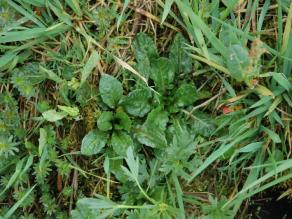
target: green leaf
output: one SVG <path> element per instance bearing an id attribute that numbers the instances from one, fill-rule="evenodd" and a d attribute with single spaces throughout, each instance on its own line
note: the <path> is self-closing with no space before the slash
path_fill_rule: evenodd
<path id="1" fill-rule="evenodd" d="M 123 92 L 122 84 L 115 78 L 112 76 L 105 74 L 104 73 L 101 77 L 99 85 L 99 88 L 100 94 L 104 103 L 105 103 L 111 108 L 115 108 L 117 105 L 122 96 Z"/>
<path id="2" fill-rule="evenodd" d="M 79 111 L 78 107 L 72 107 L 57 105 L 58 108 L 67 114 L 72 117 L 77 117 L 79 115 Z"/>
<path id="3" fill-rule="evenodd" d="M 173 5 L 174 0 L 166 0 L 165 3 L 163 12 L 161 21 L 161 25 L 165 20 L 170 11 L 171 7 L 172 3 Z"/>
<path id="4" fill-rule="evenodd" d="M 114 120 L 118 122 L 114 124 L 114 128 L 117 130 L 123 130 L 130 131 L 131 127 L 131 121 L 129 117 L 125 112 L 121 111 L 115 114 Z"/>
<path id="5" fill-rule="evenodd" d="M 138 156 L 135 160 L 134 151 L 133 153 L 133 148 L 131 147 L 130 146 L 127 150 L 127 155 L 126 162 L 128 166 L 132 177 L 137 180 L 138 179 L 139 171 L 139 161 Z"/>
<path id="6" fill-rule="evenodd" d="M 45 148 L 47 141 L 47 133 L 45 129 L 41 128 L 40 129 L 39 145 L 39 156 L 40 158 Z"/>
<path id="7" fill-rule="evenodd" d="M 66 116 L 67 116 L 67 113 L 63 112 L 58 112 L 55 110 L 48 110 L 44 112 L 43 111 L 42 115 L 44 119 L 50 122 L 54 122 L 58 121 L 62 119 Z"/>
<path id="8" fill-rule="evenodd" d="M 248 67 L 249 63 L 249 57 L 248 50 L 240 45 L 238 44 L 233 45 L 229 46 L 228 50 L 227 67 L 232 77 L 238 81 L 242 81 L 246 78 L 246 74 L 245 69 Z"/>
<path id="9" fill-rule="evenodd" d="M 99 118 L 97 122 L 97 124 L 98 128 L 102 131 L 107 131 L 112 129 L 112 121 L 114 117 L 112 112 L 106 111 L 104 113 L 103 111 Z"/>
<path id="10" fill-rule="evenodd" d="M 131 137 L 127 134 L 124 132 L 114 132 L 112 135 L 111 141 L 111 145 L 116 153 L 121 156 L 125 156 L 127 151 L 128 147 L 133 146 L 133 142 Z"/>
<path id="11" fill-rule="evenodd" d="M 148 114 L 146 122 L 143 124 L 148 127 L 149 127 L 149 129 L 153 128 L 154 129 L 158 129 L 164 131 L 169 120 L 167 112 L 162 110 L 159 106 L 158 108 L 154 109 Z"/>
<path id="12" fill-rule="evenodd" d="M 185 48 L 187 43 L 188 43 L 186 39 L 183 37 L 181 33 L 177 33 L 170 48 L 169 58 L 172 64 L 173 63 L 174 64 L 176 73 L 188 73 L 191 71 L 192 67 L 192 58 L 186 53 L 186 49 Z"/>
<path id="13" fill-rule="evenodd" d="M 249 153 L 253 152 L 252 153 L 259 150 L 261 147 L 262 149 L 263 143 L 264 142 L 255 142 L 251 143 L 247 145 L 246 145 L 238 150 L 238 153 Z"/>
<path id="14" fill-rule="evenodd" d="M 180 107 L 182 107 L 190 105 L 194 103 L 198 98 L 198 94 L 195 86 L 191 84 L 182 84 L 177 90 L 175 93 L 174 100 L 175 98 L 175 104 Z"/>
<path id="15" fill-rule="evenodd" d="M 128 94 L 128 96 L 123 99 L 122 104 L 122 105 L 126 112 L 133 116 L 142 117 L 147 114 L 150 110 L 151 108 L 149 100 L 150 100 L 151 96 L 152 96 L 150 91 L 145 89 L 137 89 Z"/>
<path id="16" fill-rule="evenodd" d="M 159 129 L 155 129 L 152 127 L 143 126 L 137 129 L 137 138 L 139 142 L 147 146 L 154 148 L 166 148 L 167 146 L 167 142 L 166 137 L 164 131 Z"/>
<path id="17" fill-rule="evenodd" d="M 154 59 L 151 66 L 152 68 L 150 78 L 154 81 L 156 89 L 160 92 L 162 92 L 162 93 L 168 89 L 172 83 L 174 79 L 175 73 L 175 69 L 173 64 L 169 59 L 162 57 L 155 60 Z"/>
<path id="18" fill-rule="evenodd" d="M 61 21 L 71 26 L 73 25 L 71 19 L 70 15 L 62 8 L 57 7 L 49 2 L 48 1 L 48 5 L 50 8 L 59 19 Z"/>
<path id="19" fill-rule="evenodd" d="M 288 91 L 292 90 L 292 86 L 290 81 L 289 83 L 289 81 L 285 76 L 284 74 L 280 73 L 272 73 L 272 75 L 275 81 L 277 81 L 279 84 L 281 86 L 287 90 Z"/>
<path id="20" fill-rule="evenodd" d="M 66 2 L 75 13 L 80 17 L 82 16 L 82 11 L 80 7 L 79 2 L 78 0 L 65 0 Z"/>
<path id="21" fill-rule="evenodd" d="M 90 156 L 91 155 L 97 154 L 103 149 L 106 144 L 108 137 L 104 132 L 98 130 L 94 130 L 92 131 L 91 131 L 87 134 L 85 136 L 82 141 L 81 146 L 81 154 Z"/>
<path id="22" fill-rule="evenodd" d="M 12 73 L 12 77 L 11 79 L 13 84 L 24 97 L 29 98 L 33 96 L 37 93 L 37 87 L 36 85 L 41 83 L 42 82 L 46 79 L 46 75 L 45 73 L 40 71 L 39 69 L 39 65 L 35 63 L 30 63 L 18 69 L 15 69 Z"/>
<path id="23" fill-rule="evenodd" d="M 8 219 L 12 217 L 14 213 L 21 205 L 27 198 L 34 189 L 37 186 L 35 185 L 29 189 L 21 198 L 21 199 L 18 200 L 6 213 L 3 217 L 4 219 Z"/>
<path id="24" fill-rule="evenodd" d="M 194 113 L 194 117 L 190 124 L 194 135 L 200 135 L 206 137 L 210 137 L 215 130 L 216 129 L 215 122 L 211 115 L 197 111 Z"/>
<path id="25" fill-rule="evenodd" d="M 50 70 L 45 68 L 46 67 L 40 66 L 39 66 L 41 71 L 45 72 L 47 74 L 47 78 L 56 82 L 57 83 L 62 83 L 63 81 L 57 74 Z"/>
<path id="26" fill-rule="evenodd" d="M 94 50 L 91 54 L 83 69 L 81 73 L 81 84 L 83 84 L 87 79 L 93 70 L 97 65 L 98 61 L 100 60 L 100 56 L 98 52 Z"/>
<path id="27" fill-rule="evenodd" d="M 133 47 L 136 58 L 138 62 L 141 61 L 143 61 L 145 59 L 154 59 L 158 57 L 159 57 L 156 46 L 153 40 L 148 36 L 144 33 L 138 33 L 135 38 L 133 42 Z"/>
<path id="28" fill-rule="evenodd" d="M 263 126 L 261 126 L 261 130 L 267 134 L 272 140 L 274 143 L 281 143 L 281 140 L 278 134 L 271 130 Z"/>

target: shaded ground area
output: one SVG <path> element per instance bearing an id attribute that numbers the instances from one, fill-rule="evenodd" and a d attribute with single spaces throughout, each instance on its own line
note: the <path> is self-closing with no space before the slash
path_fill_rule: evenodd
<path id="1" fill-rule="evenodd" d="M 273 190 L 269 190 L 269 191 L 261 195 L 256 197 L 251 200 L 250 205 L 248 208 L 248 215 L 242 218 L 259 219 L 288 219 L 292 218 L 292 200 L 288 198 L 284 198 L 279 200 L 277 200 L 278 198 L 281 194 L 278 192 Z"/>

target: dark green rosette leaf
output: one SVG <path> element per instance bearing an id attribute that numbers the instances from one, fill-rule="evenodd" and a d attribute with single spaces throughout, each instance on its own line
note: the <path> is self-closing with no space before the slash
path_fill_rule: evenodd
<path id="1" fill-rule="evenodd" d="M 121 82 L 118 81 L 115 77 L 105 74 L 104 73 L 101 77 L 99 85 L 99 89 L 101 97 L 104 103 L 108 105 L 111 108 L 115 108 L 122 97 L 123 93 L 123 90 Z"/>
<path id="2" fill-rule="evenodd" d="M 185 48 L 187 43 L 188 43 L 181 33 L 177 33 L 170 48 L 169 58 L 172 63 L 174 64 L 176 73 L 187 73 L 191 71 L 192 67 L 192 61 L 191 57 L 187 54 L 187 52 Z"/>
<path id="3" fill-rule="evenodd" d="M 137 89 L 128 94 L 128 96 L 123 99 L 122 104 L 122 105 L 126 112 L 133 116 L 142 117 L 148 113 L 150 111 L 151 107 L 149 101 L 152 96 L 150 91 L 145 89 Z"/>
<path id="4" fill-rule="evenodd" d="M 104 113 L 103 111 L 99 118 L 97 122 L 97 124 L 98 128 L 102 131 L 107 131 L 112 129 L 112 121 L 114 117 L 112 112 L 106 111 Z"/>
<path id="5" fill-rule="evenodd" d="M 108 137 L 106 133 L 98 130 L 93 130 L 86 134 L 82 141 L 81 148 L 81 154 L 91 156 L 89 155 L 94 155 L 99 153 L 105 147 Z"/>

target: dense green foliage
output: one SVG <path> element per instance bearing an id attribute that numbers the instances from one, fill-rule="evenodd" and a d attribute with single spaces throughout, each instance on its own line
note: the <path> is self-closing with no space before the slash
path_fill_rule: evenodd
<path id="1" fill-rule="evenodd" d="M 255 195 L 274 186 L 283 192 L 281 199 L 291 195 L 292 159 L 291 127 L 292 87 L 291 79 L 292 63 L 292 4 L 289 0 L 245 1 L 194 0 L 134 1 L 38 0 L 7 0 L 0 3 L 0 218 L 73 218 L 77 219 L 110 218 L 148 219 L 165 218 L 194 218 L 217 219 L 235 218 L 242 210 L 243 203 Z"/>

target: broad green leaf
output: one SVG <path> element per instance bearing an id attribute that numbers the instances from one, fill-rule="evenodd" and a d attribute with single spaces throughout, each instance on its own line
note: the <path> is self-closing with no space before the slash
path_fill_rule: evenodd
<path id="1" fill-rule="evenodd" d="M 116 153 L 121 156 L 125 156 L 127 151 L 128 147 L 133 146 L 133 142 L 131 137 L 127 134 L 126 133 L 121 131 L 122 132 L 115 132 L 112 134 L 111 141 L 111 145 Z"/>
<path id="2" fill-rule="evenodd" d="M 151 37 L 148 36 L 144 33 L 138 33 L 135 38 L 133 42 L 133 47 L 136 58 L 138 62 L 142 61 L 145 59 L 151 60 L 156 58 L 159 57 L 158 54 L 156 46 L 154 42 Z"/>
<path id="3" fill-rule="evenodd" d="M 98 154 L 105 146 L 108 138 L 107 134 L 101 131 L 97 130 L 93 130 L 86 134 L 82 141 L 81 146 L 81 154 L 89 156 L 92 155 Z"/>
<path id="4" fill-rule="evenodd" d="M 98 128 L 102 131 L 107 131 L 112 129 L 112 121 L 114 117 L 112 112 L 106 111 L 104 112 L 102 112 L 102 113 L 98 119 L 97 124 Z"/>
<path id="5" fill-rule="evenodd" d="M 206 114 L 197 111 L 193 113 L 193 118 L 190 122 L 191 129 L 194 135 L 200 135 L 205 137 L 209 137 L 212 135 L 216 128 L 215 122 L 211 115 Z"/>
<path id="6" fill-rule="evenodd" d="M 117 130 L 123 130 L 130 131 L 131 127 L 131 121 L 129 117 L 125 112 L 121 111 L 120 111 L 116 113 L 114 117 L 115 125 L 114 123 L 114 128 Z"/>
<path id="7" fill-rule="evenodd" d="M 152 127 L 143 126 L 139 128 L 138 128 L 136 132 L 138 141 L 143 144 L 150 147 L 155 148 L 166 148 L 167 146 L 167 142 L 165 134 L 163 130 L 155 129 Z"/>
<path id="8" fill-rule="evenodd" d="M 151 108 L 150 104 L 150 100 L 151 96 L 152 96 L 150 91 L 145 89 L 136 89 L 127 95 L 122 101 L 122 105 L 126 112 L 133 116 L 142 117 L 149 112 Z"/>
<path id="9" fill-rule="evenodd" d="M 229 71 L 231 76 L 238 81 L 242 81 L 246 78 L 246 74 L 247 74 L 245 70 L 248 66 L 250 61 L 249 62 L 249 57 L 248 50 L 238 44 L 237 44 L 229 46 L 228 54 L 229 52 L 229 55 L 227 61 L 227 67 Z"/>
<path id="10" fill-rule="evenodd" d="M 81 73 L 81 84 L 83 84 L 87 79 L 93 70 L 97 65 L 98 61 L 100 60 L 100 56 L 98 52 L 94 50 L 91 54 L 83 69 Z"/>
<path id="11" fill-rule="evenodd" d="M 123 90 L 122 85 L 117 79 L 112 76 L 105 74 L 104 73 L 101 77 L 99 85 L 99 89 L 101 97 L 104 103 L 105 103 L 111 108 L 115 108 L 117 105 L 123 94 Z"/>
<path id="12" fill-rule="evenodd" d="M 192 67 L 192 58 L 188 55 L 186 50 L 185 48 L 187 43 L 188 43 L 186 39 L 183 37 L 181 33 L 177 33 L 174 39 L 170 48 L 169 58 L 172 63 L 173 63 L 175 67 L 175 71 L 177 74 L 182 73 L 188 73 L 191 71 Z"/>
<path id="13" fill-rule="evenodd" d="M 175 93 L 174 100 L 175 98 L 175 104 L 180 107 L 184 107 L 193 104 L 198 98 L 198 94 L 195 86 L 191 84 L 182 84 L 177 90 Z"/>
<path id="14" fill-rule="evenodd" d="M 173 63 L 168 59 L 163 57 L 155 60 L 153 60 L 151 67 L 152 67 L 151 72 L 150 78 L 154 81 L 156 89 L 157 90 L 162 93 L 166 91 L 171 85 L 174 79 L 175 73 L 175 69 Z"/>
<path id="15" fill-rule="evenodd" d="M 143 124 L 148 127 L 149 127 L 149 129 L 153 128 L 154 129 L 165 130 L 168 122 L 169 121 L 168 114 L 165 110 L 164 112 L 159 106 L 158 108 L 154 109 L 148 114 L 146 122 Z"/>
<path id="16" fill-rule="evenodd" d="M 48 110 L 42 113 L 43 118 L 48 121 L 50 122 L 54 122 L 58 121 L 62 119 L 66 116 L 67 116 L 67 113 L 65 112 L 57 112 L 57 111 L 53 109 L 54 110 Z"/>

